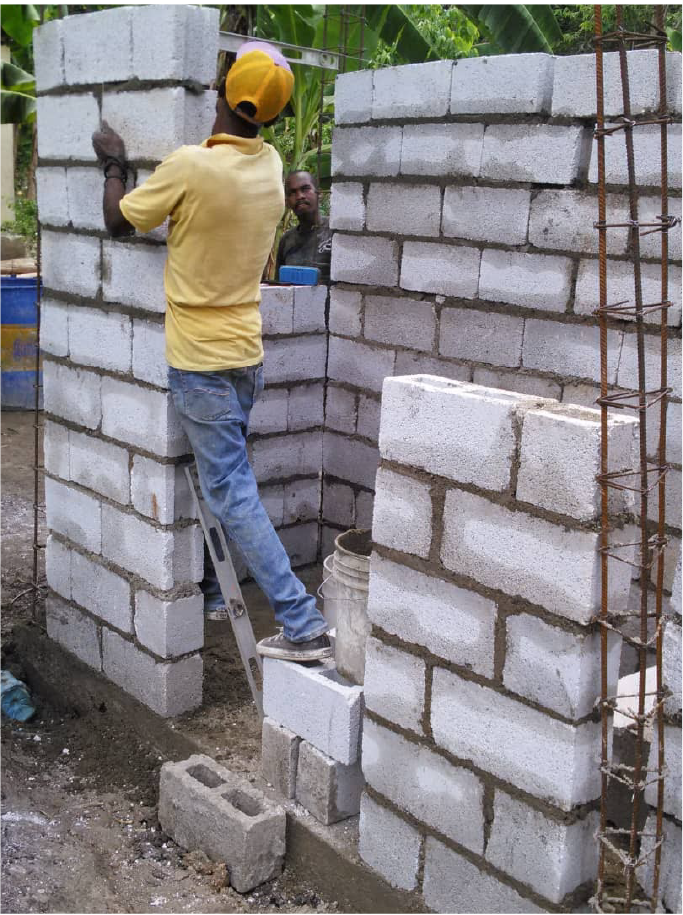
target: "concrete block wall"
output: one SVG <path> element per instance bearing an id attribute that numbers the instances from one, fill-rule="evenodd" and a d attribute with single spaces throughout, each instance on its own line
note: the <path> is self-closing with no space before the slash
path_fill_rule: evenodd
<path id="1" fill-rule="evenodd" d="M 427 375 L 386 378 L 383 385 L 368 608 L 372 629 L 366 651 L 362 769 L 368 786 L 361 805 L 360 854 L 394 886 L 413 892 L 430 909 L 442 912 L 578 911 L 590 894 L 598 867 L 594 834 L 599 818 L 601 734 L 597 702 L 600 690 L 600 634 L 595 619 L 600 607 L 599 492 L 595 477 L 600 451 L 600 412 L 532 394 L 513 393 Z M 608 419 L 613 469 L 629 465 L 638 424 L 632 417 Z M 616 562 L 610 582 L 612 606 L 626 606 L 631 585 L 628 565 Z M 632 503 L 627 498 L 613 505 L 613 524 L 619 534 L 632 520 Z M 621 642 L 610 637 L 609 684 L 615 690 L 619 669 Z"/>
<path id="2" fill-rule="evenodd" d="M 210 136 L 216 95 L 207 89 L 215 74 L 219 14 L 210 8 L 155 6 L 118 8 L 49 22 L 35 31 L 39 143 L 38 200 L 41 219 L 44 293 L 41 338 L 44 360 L 46 501 L 49 538 L 47 548 L 48 632 L 68 649 L 162 715 L 176 715 L 202 702 L 203 603 L 198 585 L 203 575 L 203 541 L 181 465 L 192 458 L 170 400 L 164 351 L 164 298 L 165 227 L 128 239 L 110 240 L 104 228 L 101 207 L 104 182 L 89 139 L 103 117 L 121 133 L 140 182 L 173 148 Z M 323 394 L 326 360 L 325 289 L 263 289 L 266 392 L 253 413 L 252 457 L 265 502 L 295 565 L 314 561 L 318 551 Z"/>
<path id="3" fill-rule="evenodd" d="M 375 469 L 378 461 L 378 410 L 383 377 L 423 372 L 492 387 L 555 398 L 563 403 L 594 406 L 599 390 L 597 240 L 597 214 L 594 56 L 554 57 L 539 53 L 431 63 L 341 75 L 337 79 L 332 161 L 331 225 L 334 230 L 331 271 L 329 379 L 325 433 L 323 510 L 327 548 L 337 532 L 351 524 L 368 527 Z M 670 587 L 681 535 L 680 506 L 681 451 L 680 446 L 681 228 L 670 231 L 669 383 L 674 388 L 667 416 L 670 504 L 666 588 Z M 608 376 L 610 392 L 636 384 L 635 332 L 632 317 L 610 322 Z M 669 108 L 676 123 L 670 127 L 670 212 L 680 216 L 681 178 L 680 128 L 680 54 L 668 54 Z M 628 53 L 634 113 L 654 112 L 658 103 L 656 51 Z M 659 212 L 657 161 L 651 157 L 652 127 L 638 133 L 636 167 L 640 184 L 640 214 L 643 221 Z M 633 298 L 632 270 L 626 259 L 626 230 L 609 232 L 609 302 Z M 623 135 L 606 140 L 609 216 L 613 222 L 627 209 Z M 661 301 L 658 234 L 642 237 L 644 301 Z M 605 56 L 608 113 L 618 113 L 621 98 L 615 53 Z M 646 318 L 646 345 L 654 379 L 658 313 Z M 648 412 L 648 454 L 654 458 L 657 445 L 658 409 Z"/>

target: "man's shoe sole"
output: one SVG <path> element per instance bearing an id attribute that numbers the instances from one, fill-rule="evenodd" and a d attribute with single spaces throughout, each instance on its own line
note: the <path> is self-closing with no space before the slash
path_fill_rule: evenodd
<path id="1" fill-rule="evenodd" d="M 228 620 L 229 617 L 227 609 L 223 609 L 219 610 L 212 610 L 204 612 L 204 616 L 205 620 L 212 621 L 221 621 Z"/>
<path id="2" fill-rule="evenodd" d="M 297 662 L 302 662 L 327 659 L 333 657 L 333 650 L 331 646 L 305 651 L 298 651 L 291 649 L 266 647 L 262 648 L 257 645 L 257 651 L 260 656 Z"/>

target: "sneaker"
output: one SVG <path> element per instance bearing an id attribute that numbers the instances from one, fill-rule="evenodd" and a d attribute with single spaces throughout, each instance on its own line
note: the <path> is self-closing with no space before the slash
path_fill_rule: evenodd
<path id="1" fill-rule="evenodd" d="M 332 657 L 333 653 L 329 637 L 325 634 L 303 642 L 293 642 L 286 638 L 282 631 L 275 635 L 261 640 L 257 645 L 257 653 L 262 656 L 298 662 L 315 661 Z"/>
<path id="2" fill-rule="evenodd" d="M 210 621 L 221 621 L 228 620 L 228 611 L 224 604 L 215 607 L 207 608 L 205 605 L 204 612 L 204 619 Z"/>

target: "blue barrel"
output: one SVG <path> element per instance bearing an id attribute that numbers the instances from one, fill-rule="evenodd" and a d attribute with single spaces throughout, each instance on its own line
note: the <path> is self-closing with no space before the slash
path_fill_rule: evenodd
<path id="1" fill-rule="evenodd" d="M 1 343 L 0 402 L 3 409 L 32 409 L 35 405 L 37 326 L 37 277 L 1 276 Z M 42 370 L 37 382 L 42 385 Z"/>

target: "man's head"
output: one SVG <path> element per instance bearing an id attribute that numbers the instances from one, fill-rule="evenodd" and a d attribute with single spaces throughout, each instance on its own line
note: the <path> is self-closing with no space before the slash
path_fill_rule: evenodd
<path id="1" fill-rule="evenodd" d="M 245 120 L 259 126 L 274 121 L 285 107 L 291 96 L 294 84 L 294 76 L 288 63 L 280 51 L 266 42 L 256 41 L 244 42 L 237 53 L 236 59 L 227 74 L 224 88 L 226 101 L 232 111 Z"/>
<path id="2" fill-rule="evenodd" d="M 319 224 L 319 193 L 315 177 L 307 171 L 293 171 L 287 177 L 285 183 L 285 193 L 287 205 L 295 214 L 298 218 L 300 223 L 307 226 Z"/>

